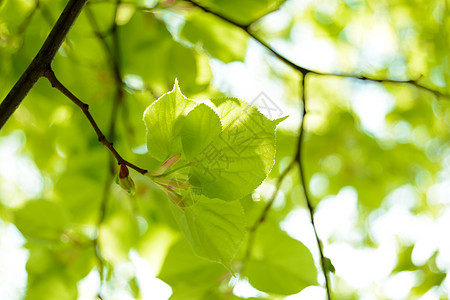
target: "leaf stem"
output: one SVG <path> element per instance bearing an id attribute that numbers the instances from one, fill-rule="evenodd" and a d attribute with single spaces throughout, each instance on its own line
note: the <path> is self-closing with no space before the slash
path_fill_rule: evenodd
<path id="1" fill-rule="evenodd" d="M 188 163 L 187 163 L 172 170 L 171 170 L 166 173 L 160 174 L 162 175 L 154 176 L 155 177 L 159 177 L 164 176 L 164 177 L 174 173 L 180 170 L 188 167 L 194 164 L 194 162 L 190 162 Z"/>

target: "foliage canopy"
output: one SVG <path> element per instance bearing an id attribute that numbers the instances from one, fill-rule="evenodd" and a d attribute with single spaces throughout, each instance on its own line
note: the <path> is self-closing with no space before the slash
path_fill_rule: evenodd
<path id="1" fill-rule="evenodd" d="M 98 282 L 91 299 L 154 299 L 138 269 L 145 266 L 173 289 L 170 299 L 242 299 L 253 297 L 278 300 L 292 294 L 338 299 L 359 299 L 371 294 L 377 299 L 415 299 L 426 294 L 437 299 L 448 299 L 450 258 L 444 230 L 450 215 L 450 96 L 450 26 L 449 1 L 359 1 L 245 0 L 151 1 L 91 0 L 86 4 L 50 66 L 58 80 L 45 73 L 0 132 L 0 230 L 14 226 L 24 238 L 23 248 L 28 251 L 26 287 L 15 282 L 14 289 L 0 289 L 0 299 L 76 299 L 84 297 L 83 282 Z M 0 99 L 4 99 L 42 45 L 67 1 L 57 0 L 0 0 Z M 414 283 L 401 286 L 401 296 L 389 289 L 389 284 L 407 275 Z M 377 256 L 382 249 L 393 257 L 378 279 L 375 273 L 386 257 Z M 369 282 L 352 280 L 345 268 L 370 276 Z M 415 228 L 428 224 L 423 233 L 412 233 L 395 222 Z M 59 92 L 65 88 L 73 94 L 72 103 Z M 375 253 L 361 262 L 358 255 L 363 251 Z M 247 294 L 239 292 L 238 286 L 247 286 Z"/>

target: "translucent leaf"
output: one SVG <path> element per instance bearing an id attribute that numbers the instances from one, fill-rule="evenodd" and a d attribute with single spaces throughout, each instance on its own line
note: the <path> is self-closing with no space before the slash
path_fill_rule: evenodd
<path id="1" fill-rule="evenodd" d="M 231 270 L 230 264 L 245 234 L 245 217 L 239 199 L 250 193 L 263 182 L 274 164 L 275 148 L 274 134 L 277 125 L 281 120 L 271 121 L 255 108 L 241 100 L 231 98 L 214 101 L 212 107 L 184 98 L 177 84 L 172 91 L 164 95 L 148 108 L 143 116 L 147 127 L 147 138 L 149 153 L 161 161 L 161 167 L 156 169 L 164 171 L 149 174 L 150 178 L 165 192 L 174 204 L 174 212 L 183 231 L 196 254 L 223 264 Z M 167 158 L 171 157 L 180 152 L 181 157 L 175 169 L 163 168 Z M 189 172 L 177 172 L 186 168 Z"/>
<path id="2" fill-rule="evenodd" d="M 238 99 L 231 98 L 214 101 L 216 112 L 204 104 L 194 109 L 198 103 L 183 96 L 177 84 L 172 91 L 162 96 L 145 111 L 144 118 L 147 128 L 147 143 L 150 154 L 162 162 L 169 157 L 181 152 L 183 157 L 189 159 L 189 175 L 191 184 L 200 188 L 202 194 L 210 198 L 217 198 L 229 201 L 237 200 L 250 193 L 260 185 L 270 171 L 274 163 L 275 151 L 275 132 L 276 126 L 282 119 L 271 121 L 252 106 Z"/>
<path id="3" fill-rule="evenodd" d="M 261 226 L 257 231 L 255 241 L 250 260 L 248 262 L 245 273 L 248 278 L 250 283 L 256 288 L 264 292 L 287 295 L 294 294 L 299 292 L 308 286 L 317 284 L 317 271 L 311 254 L 307 247 L 297 240 L 293 239 L 276 227 L 277 225 L 266 223 Z"/>
<path id="4" fill-rule="evenodd" d="M 184 153 L 188 159 L 193 157 L 210 144 L 212 140 L 218 136 L 221 131 L 221 123 L 217 114 L 205 104 L 200 104 L 189 113 L 185 119 L 183 128 L 181 132 L 181 136 Z"/>
<path id="5" fill-rule="evenodd" d="M 246 226 L 245 219 L 242 207 L 239 201 L 234 201 L 228 202 L 217 199 L 211 199 L 201 196 L 195 204 L 187 207 L 183 210 L 177 206 L 172 206 L 180 226 L 194 251 L 197 255 L 222 264 L 231 271 L 231 262 L 243 240 L 246 232 Z"/>
<path id="6" fill-rule="evenodd" d="M 277 122 L 269 120 L 255 108 L 238 99 L 230 98 L 215 102 L 222 125 L 222 133 L 212 140 L 195 159 L 197 163 L 193 165 L 191 172 L 191 182 L 200 184 L 203 194 L 211 198 L 219 198 L 225 200 L 237 200 L 250 193 L 260 185 L 270 171 L 274 163 L 275 149 L 275 141 L 274 134 Z"/>
<path id="7" fill-rule="evenodd" d="M 185 117 L 198 103 L 185 97 L 181 92 L 176 80 L 173 90 L 161 96 L 160 98 L 147 108 L 144 114 L 144 119 L 147 129 L 147 141 L 148 153 L 158 160 L 163 161 L 176 154 L 181 152 L 181 141 L 179 136 L 182 126 Z"/>
<path id="8" fill-rule="evenodd" d="M 187 284 L 191 287 L 196 286 L 205 286 L 213 284 L 214 280 L 218 278 L 226 272 L 222 266 L 205 259 L 199 257 L 193 253 L 191 248 L 185 239 L 179 239 L 170 249 L 166 257 L 160 273 L 158 277 L 167 283 L 173 286 L 183 283 Z"/>

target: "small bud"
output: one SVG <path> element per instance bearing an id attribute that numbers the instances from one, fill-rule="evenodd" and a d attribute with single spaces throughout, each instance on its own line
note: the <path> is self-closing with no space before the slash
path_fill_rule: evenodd
<path id="1" fill-rule="evenodd" d="M 176 163 L 177 163 L 180 158 L 181 158 L 181 154 L 176 154 L 170 158 L 162 165 L 155 170 L 150 172 L 148 172 L 150 176 L 157 176 L 161 175 L 172 166 Z"/>
<path id="2" fill-rule="evenodd" d="M 118 176 L 116 178 L 116 183 L 118 184 L 126 191 L 130 194 L 133 195 L 135 194 L 135 185 L 133 181 L 129 175 L 129 171 L 125 164 L 121 164 Z"/>
<path id="3" fill-rule="evenodd" d="M 129 175 L 129 171 L 126 165 L 122 164 L 120 164 L 119 177 L 119 179 L 123 179 Z"/>

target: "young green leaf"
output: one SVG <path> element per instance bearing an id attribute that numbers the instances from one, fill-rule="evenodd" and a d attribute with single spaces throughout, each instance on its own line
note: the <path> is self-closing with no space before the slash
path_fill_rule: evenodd
<path id="1" fill-rule="evenodd" d="M 209 199 L 201 195 L 196 203 L 190 206 L 186 207 L 184 211 L 177 206 L 172 206 L 178 222 L 182 230 L 194 251 L 198 255 L 204 258 L 223 264 L 227 269 L 231 270 L 231 262 L 243 240 L 246 232 L 246 223 L 242 207 L 239 201 L 228 202 L 217 199 Z"/>
<path id="2" fill-rule="evenodd" d="M 181 131 L 181 137 L 183 149 L 188 159 L 195 157 L 197 155 L 205 148 L 219 135 L 222 129 L 220 119 L 216 112 L 205 104 L 200 104 L 189 112 L 185 119 L 183 127 Z"/>
<path id="3" fill-rule="evenodd" d="M 294 294 L 299 292 L 308 286 L 317 284 L 317 271 L 311 254 L 307 247 L 300 242 L 291 238 L 285 233 L 278 228 L 276 224 L 265 223 L 259 227 L 256 236 L 250 259 L 245 270 L 245 274 L 248 278 L 250 283 L 256 288 L 264 292 L 285 295 Z"/>
<path id="4" fill-rule="evenodd" d="M 146 109 L 144 115 L 144 119 L 147 129 L 147 146 L 149 154 L 160 161 L 164 161 L 170 157 L 182 152 L 181 151 L 181 141 L 179 136 L 182 126 L 185 117 L 198 103 L 185 97 L 181 92 L 176 80 L 173 90 L 163 95 Z"/>
<path id="5" fill-rule="evenodd" d="M 231 98 L 215 101 L 216 107 L 222 126 L 222 132 L 213 139 L 195 158 L 196 163 L 191 168 L 191 181 L 200 183 L 203 194 L 211 198 L 217 198 L 229 201 L 239 199 L 250 193 L 261 184 L 270 171 L 274 163 L 275 149 L 275 130 L 278 122 L 269 120 L 256 109 L 243 101 Z"/>
<path id="6" fill-rule="evenodd" d="M 166 193 L 173 203 L 172 207 L 180 227 L 197 255 L 222 264 L 231 271 L 231 261 L 239 247 L 246 232 L 245 226 L 246 222 L 239 199 L 250 193 L 261 184 L 270 171 L 274 163 L 275 149 L 275 127 L 282 119 L 271 121 L 255 108 L 243 101 L 232 98 L 213 101 L 211 106 L 184 98 L 176 82 L 174 89 L 161 97 L 145 111 L 144 120 L 147 126 L 147 147 L 151 155 L 161 161 L 161 167 L 148 176 Z M 161 170 L 167 163 L 163 161 L 172 156 L 183 161 L 178 168 Z M 181 157 L 173 156 L 181 152 Z M 194 189 L 199 192 L 193 194 Z"/>

